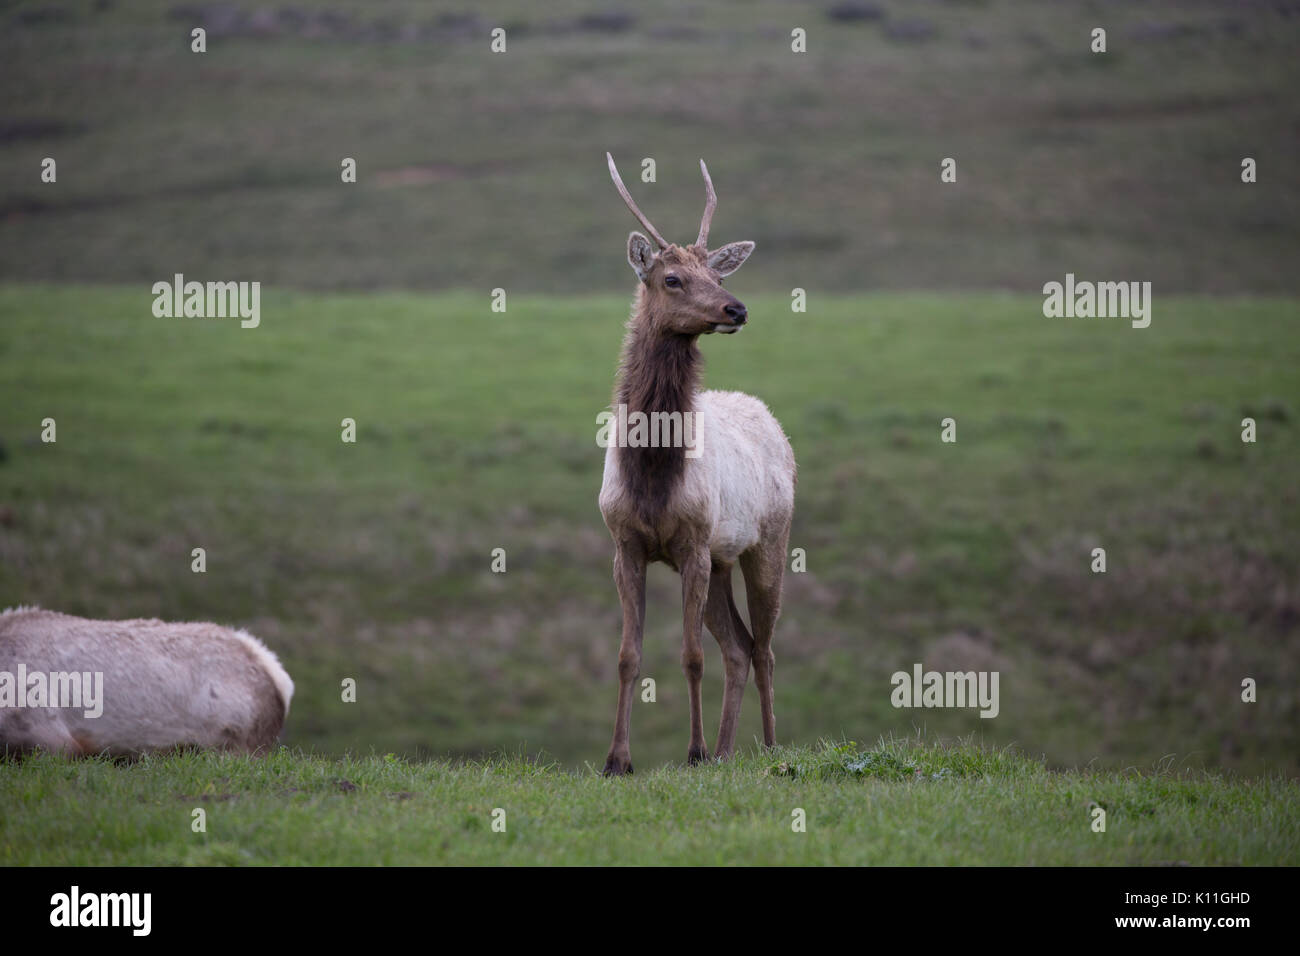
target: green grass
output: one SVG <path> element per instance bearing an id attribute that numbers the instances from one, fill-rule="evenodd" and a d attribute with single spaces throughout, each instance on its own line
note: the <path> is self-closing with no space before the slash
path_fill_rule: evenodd
<path id="1" fill-rule="evenodd" d="M 500 751 L 545 752 L 570 769 L 603 760 L 613 724 L 620 615 L 611 577 L 612 548 L 596 507 L 603 453 L 595 444 L 596 416 L 608 400 L 628 297 L 511 297 L 507 313 L 491 313 L 487 295 L 312 295 L 265 288 L 261 328 L 245 331 L 233 320 L 154 319 L 148 288 L 17 286 L 0 287 L 0 606 L 26 602 L 100 618 L 210 619 L 249 627 L 281 655 L 298 685 L 284 741 L 312 751 L 470 757 Z M 808 573 L 790 574 L 775 643 L 778 740 L 803 744 L 847 734 L 978 733 L 994 746 L 1018 745 L 1058 766 L 1149 766 L 1170 753 L 1184 766 L 1298 774 L 1300 577 L 1295 374 L 1300 348 L 1294 300 L 1156 298 L 1151 328 L 1137 331 L 1121 320 L 1045 320 L 1039 299 L 994 294 L 815 296 L 807 314 L 791 314 L 786 298 L 751 294 L 743 269 L 732 285 L 753 316 L 743 335 L 705 339 L 708 386 L 749 390 L 765 399 L 788 431 L 801 469 L 792 546 L 806 549 Z M 685 758 L 687 722 L 677 579 L 665 567 L 651 570 L 643 674 L 657 680 L 657 702 L 635 704 L 632 757 L 640 770 Z M 919 662 L 935 670 L 999 670 L 1001 714 L 892 708 L 890 674 Z M 722 671 L 709 641 L 704 688 L 707 725 L 717 719 Z M 759 737 L 756 699 L 750 686 L 737 739 Z M 1259 442 L 1240 442 L 1240 418 L 1258 417 Z M 1108 573 L 1090 573 L 1090 550 L 1107 548 Z M 940 443 L 940 419 L 957 418 L 957 443 Z M 358 420 L 358 443 L 340 442 L 341 418 Z M 38 440 L 43 418 L 57 419 L 57 444 Z M 191 548 L 207 549 L 207 573 L 191 573 Z M 1258 702 L 1240 702 L 1242 678 L 1258 680 Z M 489 571 L 495 547 L 507 549 L 507 574 Z M 358 680 L 357 703 L 340 701 L 343 678 Z"/>
<path id="2" fill-rule="evenodd" d="M 208 754 L 148 758 L 132 765 L 42 757 L 0 771 L 0 865 L 492 865 L 760 864 L 769 865 L 1139 865 L 1198 864 L 1255 865 L 1300 864 L 1300 790 L 1277 777 L 1249 781 L 1212 774 L 1170 770 L 1051 773 L 1040 760 L 967 742 L 951 745 L 915 740 L 886 740 L 869 749 L 850 742 L 745 754 L 723 765 L 668 767 L 611 781 L 590 768 L 575 773 L 516 757 L 411 763 L 388 755 L 330 760 L 281 750 L 263 761 Z M 1105 833 L 1092 831 L 1094 806 L 1105 809 Z M 194 809 L 206 812 L 206 833 L 193 832 Z M 806 832 L 793 831 L 795 808 L 805 811 Z M 504 809 L 505 832 L 492 830 L 493 811 Z"/>

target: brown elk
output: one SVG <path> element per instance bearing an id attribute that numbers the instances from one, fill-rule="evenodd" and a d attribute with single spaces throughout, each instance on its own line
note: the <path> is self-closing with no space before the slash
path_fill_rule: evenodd
<path id="1" fill-rule="evenodd" d="M 780 425 L 762 402 L 744 393 L 698 390 L 701 356 L 696 343 L 701 334 L 738 332 L 747 322 L 747 307 L 722 287 L 721 280 L 739 268 L 753 251 L 754 242 L 733 242 L 710 251 L 706 243 L 717 198 L 706 166 L 699 162 L 706 186 L 706 204 L 696 242 L 686 247 L 668 244 L 635 204 L 607 152 L 610 176 L 626 204 L 656 243 L 637 231 L 628 236 L 628 260 L 640 282 L 623 344 L 614 402 L 629 413 L 693 416 L 697 447 L 689 450 L 678 441 L 637 447 L 630 442 L 608 444 L 599 506 L 615 545 L 614 576 L 622 607 L 623 629 L 619 657 L 620 683 L 615 727 L 604 774 L 631 773 L 629 725 L 642 652 L 647 564 L 662 560 L 681 575 L 683 603 L 683 667 L 688 683 L 690 718 L 689 764 L 707 760 L 702 717 L 701 688 L 703 670 L 702 627 L 706 625 L 719 644 L 725 673 L 723 699 L 715 756 L 723 759 L 733 752 L 742 697 L 752 661 L 759 696 L 765 746 L 775 745 L 772 638 L 780 608 L 782 582 L 794 504 L 796 470 L 793 452 Z M 738 561 L 745 579 L 752 636 L 738 612 L 732 594 L 731 571 Z"/>

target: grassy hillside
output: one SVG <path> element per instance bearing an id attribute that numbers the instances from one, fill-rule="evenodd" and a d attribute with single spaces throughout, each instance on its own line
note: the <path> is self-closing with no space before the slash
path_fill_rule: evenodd
<path id="1" fill-rule="evenodd" d="M 510 297 L 507 313 L 491 313 L 487 295 L 316 295 L 264 289 L 261 328 L 244 331 L 234 320 L 154 319 L 148 288 L 7 286 L 0 301 L 0 604 L 35 603 L 87 616 L 210 619 L 247 626 L 280 653 L 298 683 L 286 743 L 318 751 L 435 756 L 544 751 L 566 768 L 602 761 L 612 728 L 620 615 L 611 577 L 611 546 L 596 507 L 603 451 L 595 445 L 596 415 L 607 404 L 627 297 Z M 1039 297 L 906 295 L 813 296 L 807 314 L 791 314 L 787 298 L 751 294 L 744 269 L 732 284 L 753 317 L 742 335 L 705 339 L 708 385 L 751 390 L 766 400 L 789 432 L 801 469 L 792 546 L 807 550 L 807 573 L 787 575 L 786 608 L 775 639 L 778 737 L 786 743 L 925 728 L 1045 755 L 1051 766 L 1149 767 L 1170 754 L 1178 766 L 1297 773 L 1300 651 L 1295 367 L 1300 357 L 1294 300 L 1156 298 L 1151 328 L 1137 331 L 1122 320 L 1044 319 Z M 651 569 L 644 674 L 657 680 L 658 702 L 635 705 L 631 747 L 639 770 L 685 758 L 687 724 L 677 579 L 661 565 Z M 889 675 L 919 662 L 938 670 L 999 670 L 1002 712 L 992 721 L 968 712 L 892 708 Z M 707 642 L 705 720 L 716 728 L 722 670 Z M 756 698 L 750 685 L 738 740 L 758 735 Z M 1258 419 L 1259 442 L 1242 444 L 1240 419 Z M 940 419 L 957 419 L 957 443 L 940 443 Z M 1240 702 L 1242 678 L 1258 680 L 1258 703 Z M 1090 573 L 1090 552 L 1107 549 L 1107 573 Z M 340 681 L 358 680 L 358 702 L 341 702 Z M 192 548 L 206 548 L 207 573 L 191 573 Z M 44 418 L 57 420 L 57 444 L 38 439 Z M 357 420 L 357 443 L 340 441 L 342 418 Z M 507 573 L 490 572 L 493 548 L 507 550 Z"/>
<path id="2" fill-rule="evenodd" d="M 201 754 L 149 760 L 128 768 L 101 761 L 71 763 L 47 756 L 0 775 L 0 865 L 369 865 L 878 864 L 1042 865 L 1297 864 L 1300 860 L 1300 795 L 1293 784 L 1274 778 L 1251 781 L 1194 773 L 1050 773 L 1035 759 L 969 744 L 951 746 L 890 740 L 868 749 L 849 743 L 745 755 L 725 765 L 663 769 L 616 781 L 508 757 L 469 763 L 408 763 L 390 756 L 326 760 L 281 751 L 263 762 Z M 1105 832 L 1092 831 L 1094 806 L 1105 810 Z M 198 807 L 206 813 L 206 833 L 192 830 Z M 504 833 L 492 830 L 493 812 L 504 810 Z M 793 831 L 796 808 L 805 813 L 806 832 Z"/>
<path id="3" fill-rule="evenodd" d="M 458 2 L 402 0 L 300 3 L 154 0 L 0 2 L 0 280 L 152 282 L 176 272 L 310 289 L 463 288 L 569 293 L 621 289 L 625 276 L 608 266 L 633 223 L 607 181 L 602 154 L 612 149 L 642 205 L 670 239 L 694 236 L 703 196 L 696 160 L 706 156 L 721 195 L 715 237 L 758 241 L 754 286 L 772 290 L 1037 288 L 1068 271 L 1094 278 L 1150 280 L 1160 292 L 1300 292 L 1300 151 L 1296 150 L 1299 19 L 1289 3 L 1047 2 L 1039 0 L 674 2 L 613 8 L 603 0 Z M 207 53 L 190 53 L 190 30 L 208 29 Z M 1239 181 L 1244 156 L 1258 160 L 1258 183 Z M 1108 29 L 1107 53 L 1090 53 L 1091 30 Z M 340 182 L 342 158 L 357 159 L 358 183 Z M 939 183 L 940 161 L 957 160 L 957 183 Z M 44 157 L 58 160 L 57 184 L 39 180 Z M 489 52 L 492 28 L 507 29 L 506 53 Z M 656 159 L 657 182 L 639 183 L 639 162 Z M 791 53 L 792 29 L 807 30 L 807 53 Z"/>

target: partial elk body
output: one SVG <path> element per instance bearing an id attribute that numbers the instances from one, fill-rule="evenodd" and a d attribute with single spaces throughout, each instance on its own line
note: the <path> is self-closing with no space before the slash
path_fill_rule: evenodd
<path id="1" fill-rule="evenodd" d="M 113 621 L 91 620 L 36 608 L 16 608 L 0 614 L 0 755 L 42 749 L 71 756 L 102 754 L 125 756 L 188 747 L 262 754 L 273 748 L 287 716 L 294 685 L 274 654 L 250 634 L 209 623 L 174 623 L 144 619 Z"/>

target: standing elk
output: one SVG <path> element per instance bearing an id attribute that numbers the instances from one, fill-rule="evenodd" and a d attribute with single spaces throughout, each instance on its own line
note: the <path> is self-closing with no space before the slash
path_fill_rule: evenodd
<path id="1" fill-rule="evenodd" d="M 175 623 L 141 619 L 117 621 L 91 620 L 40 609 L 20 608 L 0 612 L 0 755 L 42 749 L 71 756 L 104 754 L 123 757 L 190 746 L 263 755 L 274 746 L 287 716 L 294 684 L 274 654 L 252 635 L 209 623 Z M 36 707 L 28 699 L 38 685 L 43 689 Z"/>
<path id="2" fill-rule="evenodd" d="M 741 267 L 755 247 L 753 242 L 733 242 L 710 251 L 706 243 L 717 198 L 706 166 L 700 161 L 707 201 L 695 244 L 683 247 L 667 243 L 635 204 L 607 152 L 609 172 L 626 205 L 657 244 L 635 230 L 629 235 L 627 257 L 640 282 L 623 344 L 614 402 L 629 414 L 694 416 L 697 445 L 689 455 L 681 442 L 635 447 L 629 442 L 611 442 L 607 448 L 599 506 L 615 545 L 614 576 L 622 607 L 623 626 L 619 657 L 619 692 L 615 728 L 604 771 L 607 776 L 632 772 L 628 727 L 642 655 L 647 564 L 662 560 L 681 575 L 683 603 L 682 666 L 688 682 L 690 718 L 689 764 L 707 760 L 700 695 L 704 661 L 700 631 L 705 624 L 719 644 L 725 673 L 723 700 L 715 756 L 723 759 L 733 752 L 743 692 L 752 662 L 759 696 L 765 746 L 775 745 L 772 638 L 780 608 L 782 582 L 794 504 L 796 469 L 792 448 L 779 424 L 762 401 L 741 392 L 699 391 L 701 356 L 696 343 L 701 334 L 738 332 L 747 321 L 746 306 L 721 287 L 721 280 Z M 731 570 L 737 561 L 745 578 L 752 637 L 737 609 L 732 595 Z"/>

